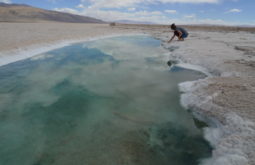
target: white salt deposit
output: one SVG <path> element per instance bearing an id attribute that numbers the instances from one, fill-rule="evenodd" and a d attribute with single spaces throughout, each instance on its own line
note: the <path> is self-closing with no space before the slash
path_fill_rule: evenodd
<path id="1" fill-rule="evenodd" d="M 242 112 L 238 109 L 230 109 L 221 101 L 221 105 L 215 104 L 215 99 L 221 97 L 219 92 L 222 92 L 230 90 L 236 87 L 229 85 L 221 86 L 216 84 L 218 89 L 207 91 L 213 79 L 217 79 L 218 76 L 223 77 L 243 78 L 254 77 L 254 71 L 252 65 L 253 56 L 235 49 L 236 45 L 241 45 L 250 46 L 248 50 L 255 50 L 254 45 L 255 41 L 254 34 L 242 32 L 232 33 L 227 33 L 223 35 L 219 32 L 191 32 L 190 38 L 189 38 L 184 42 L 164 43 L 162 44 L 165 48 L 170 50 L 169 58 L 172 60 L 176 60 L 186 64 L 182 67 L 185 67 L 201 71 L 204 73 L 209 72 L 211 77 L 201 80 L 189 82 L 185 82 L 178 85 L 182 93 L 181 98 L 181 103 L 185 108 L 190 109 L 196 117 L 208 123 L 210 127 L 204 129 L 205 137 L 211 144 L 214 148 L 212 158 L 204 160 L 200 163 L 203 165 L 255 165 L 255 127 L 254 120 L 242 117 L 237 114 L 245 114 L 246 117 L 250 112 L 243 108 Z M 228 98 L 228 105 L 231 105 L 231 99 L 234 103 L 236 98 Z M 252 90 L 253 88 L 252 82 L 246 82 L 250 84 L 248 90 Z M 165 36 L 160 37 L 163 41 L 166 41 Z M 246 103 L 252 103 L 248 98 Z M 191 67 L 185 63 L 192 64 Z M 193 65 L 197 66 L 197 65 L 202 67 L 193 67 Z M 225 88 L 229 86 L 232 88 Z M 240 90 L 240 92 L 246 92 Z"/>
<path id="2" fill-rule="evenodd" d="M 215 112 L 209 111 L 207 110 L 212 110 L 216 108 L 221 108 L 214 105 L 212 101 L 214 97 L 217 97 L 217 93 L 211 96 L 200 95 L 194 92 L 202 87 L 207 86 L 206 81 L 200 80 L 201 81 L 186 82 L 179 85 L 181 91 L 184 92 L 181 96 L 181 102 L 183 106 L 189 109 L 192 109 L 195 115 L 200 117 L 199 118 L 209 123 L 210 127 L 204 129 L 205 137 L 211 144 L 215 148 L 213 152 L 212 158 L 203 161 L 202 165 L 247 165 L 250 154 L 254 154 L 254 150 L 255 144 L 254 140 L 255 134 L 255 124 L 251 121 L 242 118 L 233 112 L 224 114 L 226 116 L 222 116 L 226 122 L 222 123 L 215 119 Z M 206 109 L 202 108 L 206 107 Z"/>
<path id="3" fill-rule="evenodd" d="M 144 35 L 146 34 L 136 33 L 132 33 L 128 34 L 121 34 L 107 35 L 99 37 L 94 37 L 81 39 L 67 40 L 60 41 L 53 43 L 36 44 L 31 46 L 20 48 L 20 47 L 16 49 L 8 51 L 0 51 L 0 57 L 1 61 L 0 62 L 0 66 L 6 65 L 17 61 L 22 60 L 36 56 L 48 51 L 63 47 L 76 43 L 90 41 L 92 41 L 105 38 L 116 37 L 121 36 L 140 35 Z"/>
<path id="4" fill-rule="evenodd" d="M 177 64 L 176 65 L 176 66 L 192 70 L 198 71 L 203 73 L 208 76 L 212 76 L 210 72 L 205 68 L 197 65 L 194 65 L 186 63 L 179 63 Z"/>
<path id="5" fill-rule="evenodd" d="M 245 120 L 239 116 L 234 113 L 227 113 L 226 116 L 226 124 L 221 126 L 217 128 L 205 128 L 205 138 L 209 140 L 215 148 L 212 158 L 207 160 L 202 164 L 206 165 L 247 165 L 249 161 L 248 159 L 250 153 L 254 153 L 254 143 L 251 139 L 255 137 L 255 124 L 249 120 Z"/>
<path id="6" fill-rule="evenodd" d="M 219 97 L 220 91 L 212 88 L 209 92 L 207 90 L 212 82 L 211 81 L 213 77 L 216 78 L 219 76 L 224 77 L 242 78 L 247 79 L 244 77 L 254 77 L 254 70 L 245 63 L 241 65 L 237 62 L 242 61 L 252 61 L 252 57 L 243 56 L 243 52 L 235 50 L 235 45 L 245 44 L 239 40 L 239 36 L 247 37 L 247 40 L 251 40 L 248 44 L 254 43 L 254 39 L 250 38 L 255 34 L 245 33 L 226 34 L 230 36 L 223 39 L 221 34 L 216 32 L 212 33 L 193 33 L 194 37 L 184 43 L 175 43 L 172 45 L 179 45 L 179 48 L 173 51 L 169 56 L 184 62 L 202 66 L 208 69 L 213 76 L 205 79 L 191 82 L 185 82 L 178 85 L 182 93 L 181 98 L 181 104 L 188 109 L 192 109 L 195 116 L 207 122 L 210 127 L 204 129 L 205 137 L 212 145 L 214 148 L 212 158 L 202 161 L 201 165 L 254 165 L 255 151 L 255 126 L 254 121 L 243 117 L 237 114 L 246 114 L 250 112 L 244 109 L 240 113 L 240 110 L 234 108 L 230 109 L 224 106 L 224 101 L 221 105 L 215 104 L 214 100 Z M 222 87 L 218 85 L 222 92 L 232 89 L 225 89 L 228 85 Z M 252 82 L 246 82 L 250 84 L 248 89 L 252 91 L 253 87 Z M 233 100 L 236 98 L 229 98 L 229 103 L 231 106 L 231 99 Z M 203 35 L 212 39 L 203 39 Z M 199 40 L 194 39 L 199 37 Z"/>

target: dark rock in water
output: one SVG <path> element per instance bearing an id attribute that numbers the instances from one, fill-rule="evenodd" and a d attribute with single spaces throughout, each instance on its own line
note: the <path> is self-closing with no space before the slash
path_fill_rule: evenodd
<path id="1" fill-rule="evenodd" d="M 172 62 L 170 61 L 168 61 L 167 64 L 170 68 L 172 64 Z"/>
<path id="2" fill-rule="evenodd" d="M 194 123 L 196 126 L 196 127 L 201 129 L 205 127 L 208 127 L 208 124 L 196 118 L 193 118 Z"/>
<path id="3" fill-rule="evenodd" d="M 170 67 L 175 64 L 177 64 L 177 61 L 171 60 L 170 59 L 167 63 L 168 66 Z"/>

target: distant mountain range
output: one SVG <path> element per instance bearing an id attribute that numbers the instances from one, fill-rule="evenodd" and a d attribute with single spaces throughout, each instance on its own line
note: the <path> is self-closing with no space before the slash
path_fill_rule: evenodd
<path id="1" fill-rule="evenodd" d="M 12 4 L 0 3 L 0 22 L 50 22 L 59 22 L 80 23 L 106 23 L 103 21 L 95 18 L 78 15 L 60 12 L 42 9 L 23 4 Z"/>
<path id="2" fill-rule="evenodd" d="M 116 23 L 130 24 L 156 24 L 152 22 L 146 22 L 144 21 L 145 22 L 141 21 L 125 20 L 119 20 L 115 22 L 118 22 Z"/>

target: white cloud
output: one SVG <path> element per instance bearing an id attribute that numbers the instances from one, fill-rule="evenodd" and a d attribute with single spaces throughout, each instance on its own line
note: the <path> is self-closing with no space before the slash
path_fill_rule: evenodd
<path id="1" fill-rule="evenodd" d="M 169 24 L 173 22 L 180 24 L 225 24 L 223 25 L 231 24 L 235 23 L 226 22 L 220 19 L 199 19 L 196 14 L 185 15 L 181 18 L 171 18 L 168 13 L 173 14 L 177 13 L 177 11 L 172 9 L 161 11 L 146 11 L 146 8 L 144 6 L 155 3 L 217 3 L 223 0 L 120 0 L 81 0 L 79 5 L 76 6 L 76 9 L 68 8 L 55 8 L 54 10 L 58 11 L 87 16 L 93 17 L 107 21 L 111 22 L 121 20 L 128 20 L 144 22 L 152 22 L 162 24 Z M 236 10 L 231 9 L 232 12 L 237 12 L 242 10 L 239 9 L 234 9 Z M 123 10 L 115 10 L 119 8 Z M 142 7 L 144 10 L 140 11 Z M 202 13 L 205 11 L 199 11 Z M 86 6 L 84 5 L 86 1 Z M 104 9 L 109 8 L 106 10 Z M 143 4 L 143 6 L 140 5 Z"/>
<path id="2" fill-rule="evenodd" d="M 92 5 L 91 4 L 91 8 L 118 8 L 131 7 L 135 6 L 135 5 L 143 2 L 145 0 L 90 0 Z"/>
<path id="3" fill-rule="evenodd" d="M 145 11 L 138 11 L 130 13 L 131 12 L 124 12 L 113 10 L 106 10 L 108 11 L 97 9 L 99 10 L 96 10 L 92 8 L 88 8 L 86 9 L 80 13 L 82 15 L 89 16 L 101 19 L 105 21 L 108 21 L 127 20 L 137 21 L 146 22 L 165 23 L 169 23 L 169 17 L 165 16 L 164 13 L 163 13 L 159 11 L 151 11 L 153 12 Z"/>
<path id="4" fill-rule="evenodd" d="M 89 1 L 91 4 L 91 8 L 118 8 L 131 7 L 135 7 L 140 4 L 149 4 L 166 3 L 197 3 L 195 4 L 202 3 L 218 3 L 222 0 L 81 0 L 81 3 L 84 3 Z"/>
<path id="5" fill-rule="evenodd" d="M 231 9 L 225 13 L 238 13 L 242 12 L 242 10 L 234 8 L 235 9 Z"/>
<path id="6" fill-rule="evenodd" d="M 184 18 L 189 19 L 195 19 L 196 17 L 196 15 L 195 14 L 191 14 L 189 15 L 185 15 Z"/>
<path id="7" fill-rule="evenodd" d="M 78 11 L 74 9 L 70 8 L 54 8 L 53 10 L 61 12 L 71 13 L 72 14 L 76 14 L 80 15 L 81 13 Z"/>
<path id="8" fill-rule="evenodd" d="M 178 12 L 175 10 L 165 10 L 166 13 L 174 14 Z"/>
<path id="9" fill-rule="evenodd" d="M 166 3 L 217 3 L 220 1 L 218 0 L 153 0 L 156 1 Z"/>
<path id="10" fill-rule="evenodd" d="M 128 8 L 128 11 L 135 11 L 137 9 L 133 7 L 132 8 Z"/>
<path id="11" fill-rule="evenodd" d="M 165 15 L 165 13 L 158 11 L 151 11 L 153 12 L 145 11 L 138 11 L 132 12 L 132 13 L 128 11 L 126 12 L 122 11 L 110 10 L 93 9 L 88 7 L 88 8 L 80 10 L 76 10 L 68 8 L 55 8 L 54 10 L 58 11 L 67 12 L 69 13 L 81 15 L 88 16 L 101 19 L 105 21 L 109 21 L 109 22 L 121 20 L 128 20 L 142 22 L 151 22 L 161 24 L 170 24 L 174 22 L 177 24 L 204 24 L 225 25 L 237 25 L 243 24 L 245 23 L 237 22 L 228 22 L 221 19 L 209 19 L 211 18 L 204 19 L 200 19 L 194 14 L 186 15 L 181 19 L 171 18 Z"/>
<path id="12" fill-rule="evenodd" d="M 77 8 L 81 8 L 82 9 L 87 8 L 82 4 L 80 4 L 75 7 Z"/>
<path id="13" fill-rule="evenodd" d="M 9 4 L 12 3 L 11 0 L 0 0 L 0 3 L 5 3 Z"/>

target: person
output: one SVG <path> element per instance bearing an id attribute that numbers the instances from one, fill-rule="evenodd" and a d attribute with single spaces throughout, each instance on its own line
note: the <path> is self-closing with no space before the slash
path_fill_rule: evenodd
<path id="1" fill-rule="evenodd" d="M 180 41 L 184 41 L 184 39 L 188 37 L 188 33 L 184 28 L 178 27 L 173 23 L 171 26 L 171 28 L 174 32 L 173 36 L 172 37 L 168 42 L 169 43 L 176 37 L 174 36 L 178 37 L 179 42 Z"/>

